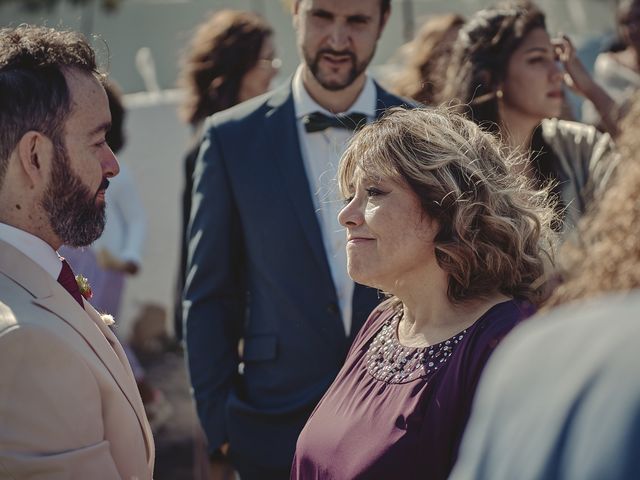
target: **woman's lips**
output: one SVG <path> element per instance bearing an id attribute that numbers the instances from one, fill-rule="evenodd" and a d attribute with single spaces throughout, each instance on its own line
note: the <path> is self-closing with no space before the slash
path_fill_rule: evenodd
<path id="1" fill-rule="evenodd" d="M 352 237 L 347 240 L 347 244 L 357 244 L 364 243 L 375 240 L 371 238 L 361 237 Z"/>

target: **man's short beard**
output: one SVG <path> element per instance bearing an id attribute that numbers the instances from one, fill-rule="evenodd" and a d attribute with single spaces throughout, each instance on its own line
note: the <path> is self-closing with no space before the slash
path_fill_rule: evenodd
<path id="1" fill-rule="evenodd" d="M 55 148 L 55 157 L 53 162 L 50 181 L 41 204 L 48 218 L 51 228 L 63 244 L 74 247 L 81 247 L 90 245 L 102 234 L 105 224 L 105 205 L 96 205 L 97 191 L 94 195 L 77 175 L 71 169 L 70 162 L 65 147 L 59 144 Z"/>
<path id="2" fill-rule="evenodd" d="M 365 61 L 358 62 L 357 58 L 353 52 L 337 52 L 330 49 L 320 49 L 313 59 L 305 50 L 303 53 L 305 61 L 314 77 L 323 88 L 330 91 L 339 91 L 348 87 L 365 71 L 372 59 L 375 53 L 375 49 Z M 351 60 L 351 69 L 343 82 L 338 83 L 334 81 L 330 82 L 325 81 L 321 76 L 319 64 L 322 55 L 326 53 L 349 56 Z"/>

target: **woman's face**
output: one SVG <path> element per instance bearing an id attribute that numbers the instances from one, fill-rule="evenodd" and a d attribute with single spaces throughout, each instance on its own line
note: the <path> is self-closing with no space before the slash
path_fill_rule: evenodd
<path id="1" fill-rule="evenodd" d="M 242 79 L 239 95 L 239 101 L 241 102 L 260 95 L 268 91 L 271 81 L 278 72 L 279 64 L 279 60 L 275 58 L 275 48 L 272 37 L 268 35 L 263 42 L 256 65 L 247 72 Z"/>
<path id="2" fill-rule="evenodd" d="M 560 115 L 563 103 L 563 74 L 556 61 L 556 55 L 548 33 L 542 28 L 536 28 L 525 36 L 521 45 L 514 52 L 509 60 L 505 77 L 502 86 L 503 97 L 501 101 L 501 114 L 508 119 L 510 116 L 527 117 L 538 122 L 545 118 L 556 117 Z"/>
<path id="3" fill-rule="evenodd" d="M 433 241 L 438 231 L 437 224 L 423 212 L 419 198 L 404 181 L 387 178 L 373 178 L 366 175 L 359 167 L 355 172 L 351 192 L 351 197 L 338 216 L 339 223 L 346 228 L 347 238 L 347 255 L 348 273 L 354 281 L 395 294 L 404 285 L 424 279 L 424 274 L 432 268 L 436 261 Z"/>

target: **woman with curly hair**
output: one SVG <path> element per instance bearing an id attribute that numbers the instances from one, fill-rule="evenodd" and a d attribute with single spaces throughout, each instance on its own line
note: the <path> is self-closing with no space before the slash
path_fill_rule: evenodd
<path id="1" fill-rule="evenodd" d="M 453 102 L 472 119 L 486 129 L 497 134 L 510 148 L 524 152 L 532 152 L 531 162 L 522 165 L 524 172 L 540 186 L 551 183 L 564 219 L 569 226 L 574 226 L 596 191 L 602 188 L 615 163 L 610 153 L 613 146 L 609 134 L 600 134 L 594 127 L 574 122 L 559 120 L 564 104 L 564 83 L 567 78 L 574 90 L 591 100 L 601 113 L 610 133 L 615 133 L 616 125 L 614 102 L 592 79 L 576 56 L 574 48 L 567 37 L 552 41 L 546 29 L 544 13 L 532 2 L 524 0 L 510 0 L 476 12 L 460 30 L 446 75 L 447 81 L 441 99 L 446 104 Z"/>
<path id="2" fill-rule="evenodd" d="M 516 174 L 496 139 L 465 118 L 443 109 L 417 110 L 392 109 L 382 120 L 364 127 L 353 139 L 340 163 L 338 177 L 346 205 L 338 216 L 347 233 L 348 273 L 355 281 L 383 291 L 390 297 L 374 310 L 356 338 L 341 371 L 309 419 L 298 440 L 292 479 L 413 478 L 445 479 L 451 469 L 481 371 L 496 345 L 519 321 L 530 314 L 541 297 L 546 260 L 544 247 L 552 242 L 550 223 L 553 213 L 546 192 L 528 189 L 525 178 Z"/>
<path id="3" fill-rule="evenodd" d="M 187 51 L 180 80 L 186 95 L 181 108 L 182 118 L 192 126 L 192 143 L 185 158 L 185 185 L 182 201 L 183 208 L 180 269 L 176 292 L 175 319 L 175 331 L 178 338 L 182 338 L 182 291 L 184 284 L 187 249 L 184 242 L 191 206 L 192 176 L 201 138 L 201 126 L 208 116 L 266 92 L 280 65 L 280 60 L 275 57 L 272 28 L 259 16 L 251 12 L 231 10 L 220 10 L 199 26 Z"/>
<path id="4" fill-rule="evenodd" d="M 440 97 L 439 93 L 444 86 L 446 66 L 451 54 L 458 32 L 464 23 L 464 16 L 452 13 L 430 16 L 413 40 L 402 46 L 399 51 L 403 61 L 403 67 L 389 79 L 392 91 L 398 95 L 410 98 L 425 105 L 433 105 Z"/>

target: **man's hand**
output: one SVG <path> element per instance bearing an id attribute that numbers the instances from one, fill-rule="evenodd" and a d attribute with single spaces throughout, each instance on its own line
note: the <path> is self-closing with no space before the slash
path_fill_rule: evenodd
<path id="1" fill-rule="evenodd" d="M 139 270 L 139 266 L 137 263 L 130 261 L 123 261 L 111 254 L 108 250 L 103 248 L 96 253 L 97 261 L 100 267 L 106 270 L 112 270 L 117 271 L 131 275 L 137 274 Z"/>
<path id="2" fill-rule="evenodd" d="M 209 480 L 236 480 L 237 476 L 235 471 L 227 456 L 230 444 L 226 443 L 219 448 L 219 453 L 210 459 L 210 475 Z"/>

